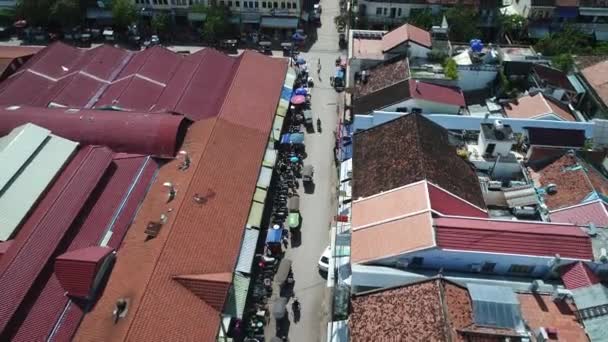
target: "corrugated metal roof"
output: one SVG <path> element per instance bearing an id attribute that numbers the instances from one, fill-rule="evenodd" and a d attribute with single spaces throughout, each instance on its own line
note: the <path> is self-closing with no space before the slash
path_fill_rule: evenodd
<path id="1" fill-rule="evenodd" d="M 593 223 L 598 227 L 608 227 L 608 211 L 601 200 L 591 202 L 577 205 L 556 210 L 550 212 L 550 217 L 552 222 L 565 222 L 580 225 L 586 225 Z"/>
<path id="2" fill-rule="evenodd" d="M 112 159 L 112 152 L 106 148 L 88 147 L 81 150 L 77 156 L 71 161 L 37 208 L 38 212 L 30 215 L 8 252 L 2 258 L 0 262 L 0 286 L 3 290 L 0 294 L 0 300 L 3 304 L 0 308 L 0 328 L 1 334 L 7 333 L 6 328 L 11 323 L 14 316 L 32 285 L 60 243 L 69 228 L 104 174 Z"/>
<path id="3" fill-rule="evenodd" d="M 247 273 L 251 273 L 252 265 L 253 261 L 259 236 L 259 231 L 256 229 L 246 228 L 243 239 L 240 252 L 235 270 L 238 272 Z"/>
<path id="4" fill-rule="evenodd" d="M 514 189 L 509 189 L 504 191 L 504 195 L 508 205 L 511 208 L 519 207 L 529 205 L 533 205 L 538 204 L 539 199 L 533 186 L 529 186 L 524 188 Z"/>
<path id="5" fill-rule="evenodd" d="M 235 273 L 233 278 L 233 282 L 229 294 L 227 305 L 225 312 L 239 319 L 242 319 L 245 307 L 250 284 L 250 277 Z"/>
<path id="6" fill-rule="evenodd" d="M 61 254 L 57 257 L 54 265 L 55 273 L 59 281 L 69 296 L 84 298 L 88 297 L 94 285 L 95 278 L 104 260 L 114 249 L 110 248 L 96 246 L 92 246 L 78 249 Z"/>
<path id="7" fill-rule="evenodd" d="M 97 244 L 104 230 L 111 226 L 113 233 L 107 244 L 113 248 L 118 248 L 148 187 L 156 169 L 156 163 L 148 157 L 142 156 L 115 154 L 113 158 L 112 172 L 106 172 L 94 194 L 95 198 L 88 201 L 87 208 L 83 209 L 80 217 L 70 229 L 77 232 L 67 249 L 69 251 Z M 59 282 L 55 274 L 43 285 L 37 285 L 41 290 L 11 341 L 45 341 L 53 329 L 56 341 L 70 340 L 82 318 L 84 313 L 77 305 L 69 304 L 64 289 Z M 61 324 L 56 324 L 59 319 Z"/>
<path id="8" fill-rule="evenodd" d="M 0 138 L 0 163 L 2 167 L 0 174 L 0 190 L 3 190 L 7 184 L 18 172 L 26 163 L 44 142 L 49 138 L 50 130 L 27 123 L 21 126 L 13 128 L 8 135 Z"/>
<path id="9" fill-rule="evenodd" d="M 434 218 L 436 243 L 442 249 L 490 252 L 524 255 L 553 256 L 559 253 L 562 257 L 586 260 L 593 260 L 593 252 L 590 239 L 584 231 L 577 226 L 552 224 L 537 222 L 496 220 L 465 218 L 444 218 Z"/>
<path id="10" fill-rule="evenodd" d="M 472 301 L 474 320 L 477 325 L 520 330 L 524 329 L 519 301 L 512 289 L 508 287 L 483 285 L 479 284 L 469 283 L 467 286 Z"/>
<path id="11" fill-rule="evenodd" d="M 29 124 L 16 128 L 19 132 L 14 138 L 0 153 L 0 164 L 3 170 L 6 164 L 8 173 L 1 172 L 5 176 L 0 180 L 4 183 L 0 193 L 0 240 L 4 241 L 10 238 L 38 198 L 45 190 L 75 150 L 79 144 L 50 134 L 48 130 Z"/>
<path id="12" fill-rule="evenodd" d="M 593 273 L 593 272 L 585 263 L 581 262 L 577 262 L 561 267 L 559 271 L 560 271 L 561 278 L 564 284 L 567 289 L 574 289 L 578 288 L 591 286 L 600 282 L 599 277 Z"/>
<path id="13" fill-rule="evenodd" d="M 183 138 L 189 121 L 182 116 L 176 115 L 166 115 L 104 110 L 35 108 L 22 106 L 17 108 L 0 108 L 0 135 L 5 134 L 16 127 L 29 122 L 51 130 L 56 135 L 85 144 L 107 146 L 118 152 L 148 154 L 163 157 L 173 157 Z"/>

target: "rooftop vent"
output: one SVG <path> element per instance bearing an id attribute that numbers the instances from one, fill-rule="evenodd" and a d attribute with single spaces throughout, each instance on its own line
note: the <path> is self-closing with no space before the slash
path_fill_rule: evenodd
<path id="1" fill-rule="evenodd" d="M 147 225 L 145 232 L 145 233 L 148 237 L 149 238 L 153 238 L 157 236 L 164 223 L 165 222 L 160 222 L 150 221 Z M 161 219 L 162 221 L 162 217 L 161 215 Z M 165 221 L 166 223 L 166 218 Z"/>
<path id="2" fill-rule="evenodd" d="M 113 311 L 114 324 L 116 324 L 120 318 L 124 318 L 126 315 L 128 311 L 128 300 L 123 298 L 119 298 L 115 303 L 115 307 Z"/>
<path id="3" fill-rule="evenodd" d="M 549 184 L 548 184 L 546 188 L 546 193 L 550 195 L 555 195 L 557 192 L 557 185 L 553 183 Z"/>
<path id="4" fill-rule="evenodd" d="M 537 279 L 533 281 L 530 287 L 530 290 L 533 292 L 538 292 L 538 291 L 544 284 L 543 280 L 539 279 Z"/>
<path id="5" fill-rule="evenodd" d="M 188 169 L 191 163 L 191 160 L 187 151 L 183 150 L 180 150 L 178 154 L 183 157 L 184 160 L 183 161 L 178 167 L 178 169 L 184 171 Z"/>
<path id="6" fill-rule="evenodd" d="M 164 187 L 168 188 L 168 198 L 167 203 L 172 201 L 175 197 L 176 193 L 176 189 L 175 188 L 171 182 L 166 182 L 162 184 Z"/>

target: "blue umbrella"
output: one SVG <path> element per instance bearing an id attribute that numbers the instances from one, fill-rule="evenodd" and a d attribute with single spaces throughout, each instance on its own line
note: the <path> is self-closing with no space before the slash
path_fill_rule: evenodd
<path id="1" fill-rule="evenodd" d="M 296 64 L 301 65 L 306 63 L 305 59 L 301 57 L 298 57 L 296 60 Z"/>
<path id="2" fill-rule="evenodd" d="M 306 96 L 308 92 L 307 91 L 305 88 L 297 88 L 295 91 L 295 95 L 302 95 Z"/>

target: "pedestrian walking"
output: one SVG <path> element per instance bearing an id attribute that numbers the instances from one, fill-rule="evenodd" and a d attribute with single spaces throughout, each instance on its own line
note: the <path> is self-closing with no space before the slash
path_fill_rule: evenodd
<path id="1" fill-rule="evenodd" d="M 299 322 L 300 318 L 301 311 L 300 310 L 300 303 L 297 298 L 295 296 L 292 304 L 292 309 L 294 321 L 294 324 Z"/>

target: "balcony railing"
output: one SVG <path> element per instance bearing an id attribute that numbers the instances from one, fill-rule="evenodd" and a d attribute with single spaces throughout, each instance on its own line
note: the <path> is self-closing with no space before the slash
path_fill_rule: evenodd
<path id="1" fill-rule="evenodd" d="M 598 8 L 607 8 L 608 10 L 608 0 L 579 0 L 579 7 Z"/>

